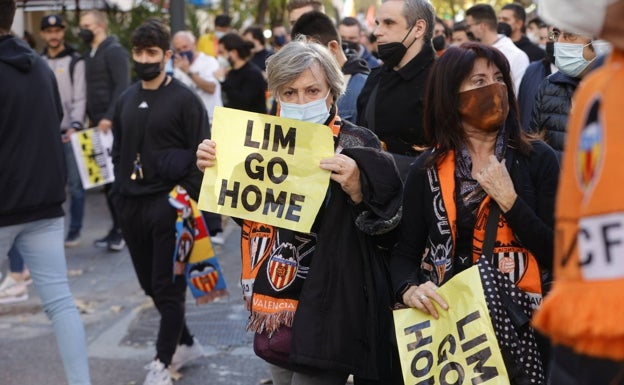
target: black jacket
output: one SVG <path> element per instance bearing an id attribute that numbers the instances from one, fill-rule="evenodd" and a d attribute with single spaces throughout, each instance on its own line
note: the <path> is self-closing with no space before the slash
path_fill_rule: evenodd
<path id="1" fill-rule="evenodd" d="M 558 72 L 547 77 L 541 82 L 535 97 L 535 101 L 528 130 L 532 132 L 539 132 L 544 131 L 545 135 L 545 140 L 557 153 L 560 159 L 564 146 L 568 119 L 572 101 L 573 94 L 578 86 L 580 79 L 571 77 L 559 72 Z"/>
<path id="2" fill-rule="evenodd" d="M 354 159 L 360 168 L 364 200 L 359 206 L 353 206 L 338 183 L 331 182 L 328 203 L 323 212 L 323 218 L 318 231 L 317 248 L 301 293 L 293 325 L 293 343 L 290 357 L 292 362 L 317 368 L 351 373 L 358 377 L 370 379 L 380 379 L 380 383 L 389 384 L 391 348 L 389 342 L 392 335 L 391 298 L 385 256 L 376 246 L 373 236 L 365 234 L 355 223 L 361 218 L 364 211 L 368 211 L 372 219 L 387 221 L 397 218 L 400 209 L 402 184 L 392 158 L 388 154 L 376 149 L 358 147 L 343 150 L 344 154 Z"/>
<path id="3" fill-rule="evenodd" d="M 385 143 L 389 152 L 397 154 L 414 156 L 418 154 L 412 149 L 412 145 L 425 145 L 425 139 L 423 119 L 424 105 L 423 97 L 429 72 L 433 65 L 436 57 L 431 44 L 425 44 L 420 53 L 404 66 L 397 71 L 384 65 L 372 70 L 358 98 L 357 105 L 358 116 L 356 124 L 368 128 L 377 134 L 380 140 Z M 368 104 L 376 91 L 374 106 Z"/>
<path id="4" fill-rule="evenodd" d="M 87 51 L 84 56 L 85 60 L 85 73 L 87 85 L 87 114 L 92 124 L 96 125 L 102 119 L 108 119 L 112 121 L 114 110 L 114 102 L 128 86 L 130 82 L 128 54 L 120 44 L 115 36 L 109 36 L 99 45 L 93 57 Z"/>
<path id="5" fill-rule="evenodd" d="M 2 191 L 0 202 L 0 227 L 63 216 L 62 203 L 65 198 L 65 187 L 66 173 L 64 155 L 59 132 L 63 113 L 55 76 L 45 61 L 24 42 L 20 39 L 12 36 L 2 36 L 0 42 L 0 183 Z"/>
<path id="6" fill-rule="evenodd" d="M 544 78 L 551 74 L 551 63 L 546 59 L 530 63 L 525 72 L 520 85 L 517 99 L 518 101 L 521 123 L 523 129 L 528 131 L 531 116 L 535 102 L 535 97 L 540 84 Z"/>

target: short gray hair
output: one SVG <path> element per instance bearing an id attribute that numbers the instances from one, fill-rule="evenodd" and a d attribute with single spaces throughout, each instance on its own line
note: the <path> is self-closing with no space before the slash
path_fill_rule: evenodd
<path id="1" fill-rule="evenodd" d="M 196 43 L 196 39 L 194 35 L 191 31 L 186 30 L 183 30 L 176 32 L 173 37 L 173 39 L 180 38 L 178 37 L 183 37 L 189 41 L 191 43 L 189 44 L 195 45 Z"/>
<path id="2" fill-rule="evenodd" d="M 326 47 L 320 44 L 313 42 L 307 42 L 303 36 L 290 42 L 268 58 L 266 68 L 268 87 L 272 94 L 277 98 L 281 89 L 298 78 L 302 72 L 309 68 L 316 62 L 324 74 L 335 101 L 344 93 L 346 86 L 345 78 L 336 60 Z"/>
<path id="3" fill-rule="evenodd" d="M 426 29 L 423 38 L 425 44 L 429 44 L 433 37 L 433 32 L 435 24 L 435 11 L 429 0 L 403 0 L 404 2 L 402 13 L 406 20 L 409 28 L 413 27 L 420 18 L 426 22 Z M 389 1 L 398 1 L 396 0 L 384 0 L 384 2 Z"/>

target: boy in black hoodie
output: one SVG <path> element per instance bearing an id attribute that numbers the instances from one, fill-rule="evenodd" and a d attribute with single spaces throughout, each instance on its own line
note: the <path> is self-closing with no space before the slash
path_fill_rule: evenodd
<path id="1" fill-rule="evenodd" d="M 12 249 L 20 254 L 30 269 L 39 296 L 46 314 L 52 320 L 67 379 L 70 385 L 81 385 L 90 384 L 84 328 L 68 286 L 63 239 L 64 228 L 62 203 L 65 198 L 65 183 L 66 177 L 63 150 L 59 133 L 63 114 L 55 77 L 45 61 L 24 42 L 9 33 L 14 17 L 16 6 L 14 0 L 0 0 L 0 106 L 0 184 L 2 191 L 0 202 L 0 255 L 6 255 Z"/>

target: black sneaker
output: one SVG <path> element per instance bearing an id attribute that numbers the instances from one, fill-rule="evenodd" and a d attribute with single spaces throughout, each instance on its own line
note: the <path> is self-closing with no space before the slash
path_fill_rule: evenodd
<path id="1" fill-rule="evenodd" d="M 108 245 L 108 249 L 112 251 L 121 251 L 123 250 L 125 246 L 125 242 L 122 236 L 121 231 L 113 231 L 109 240 Z"/>
<path id="2" fill-rule="evenodd" d="M 73 247 L 77 246 L 80 242 L 80 231 L 72 230 L 74 231 L 69 231 L 64 243 L 65 247 Z"/>
<path id="3" fill-rule="evenodd" d="M 99 248 L 108 248 L 109 243 L 111 239 L 111 238 L 116 231 L 116 230 L 113 229 L 109 231 L 109 232 L 105 237 L 98 239 L 94 241 L 94 246 L 95 246 Z"/>

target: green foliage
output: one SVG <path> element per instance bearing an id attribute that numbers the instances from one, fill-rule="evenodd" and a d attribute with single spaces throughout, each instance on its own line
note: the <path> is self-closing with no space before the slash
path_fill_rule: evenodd
<path id="1" fill-rule="evenodd" d="M 186 28 L 194 34 L 194 36 L 199 37 L 203 33 L 200 20 L 198 16 L 197 7 L 191 4 L 187 3 L 185 12 Z"/>
<path id="2" fill-rule="evenodd" d="M 131 10 L 126 12 L 120 10 L 116 7 L 108 8 L 106 11 L 109 23 L 109 34 L 117 36 L 122 46 L 130 53 L 132 47 L 130 42 L 133 31 L 145 21 L 150 18 L 158 18 L 169 25 L 168 14 L 163 11 L 164 0 L 160 0 L 160 4 L 155 4 L 149 1 L 143 0 L 137 0 Z"/>

